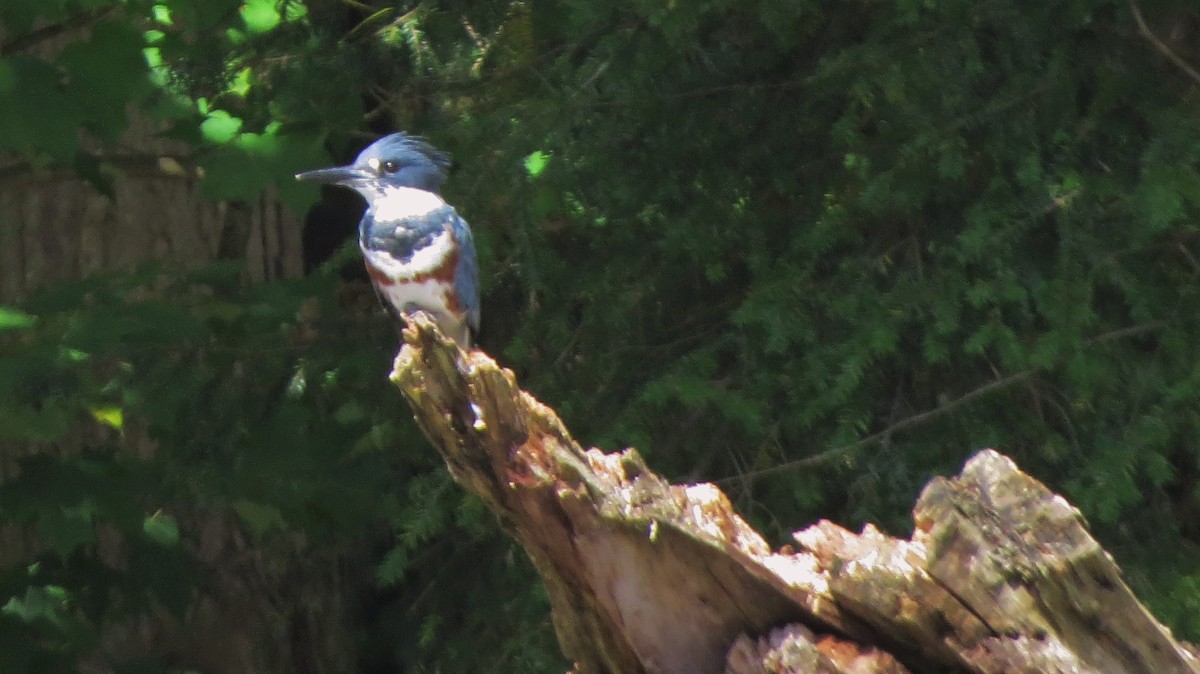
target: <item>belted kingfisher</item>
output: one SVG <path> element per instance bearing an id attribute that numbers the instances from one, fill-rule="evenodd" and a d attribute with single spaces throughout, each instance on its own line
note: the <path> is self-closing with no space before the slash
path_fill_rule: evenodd
<path id="1" fill-rule="evenodd" d="M 469 348 L 472 334 L 479 329 L 480 315 L 476 254 L 470 227 L 438 193 L 450 164 L 449 157 L 420 138 L 399 132 L 383 137 L 362 151 L 352 165 L 314 170 L 297 174 L 295 179 L 345 186 L 358 191 L 369 205 L 359 224 L 359 243 L 372 284 L 393 315 L 401 317 L 420 309 L 431 315 L 443 333 L 454 339 L 461 348 Z"/>

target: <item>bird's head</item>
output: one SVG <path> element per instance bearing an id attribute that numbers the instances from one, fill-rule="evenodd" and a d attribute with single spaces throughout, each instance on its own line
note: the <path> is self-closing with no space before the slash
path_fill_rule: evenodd
<path id="1" fill-rule="evenodd" d="M 395 133 L 377 140 L 362 151 L 351 165 L 346 166 L 318 169 L 297 174 L 295 179 L 346 186 L 356 190 L 371 203 L 386 194 L 388 188 L 407 187 L 437 193 L 445 179 L 450 163 L 449 156 L 433 147 L 421 138 L 401 133 Z"/>

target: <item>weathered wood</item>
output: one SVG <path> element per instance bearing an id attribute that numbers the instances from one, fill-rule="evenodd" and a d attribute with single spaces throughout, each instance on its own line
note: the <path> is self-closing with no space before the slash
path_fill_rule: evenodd
<path id="1" fill-rule="evenodd" d="M 890 537 L 869 526 L 859 535 L 823 521 L 795 534 L 798 550 L 771 551 L 713 485 L 670 485 L 649 470 L 634 449 L 610 455 L 578 446 L 553 411 L 517 387 L 514 376 L 480 351 L 462 352 L 419 313 L 410 323 L 393 374 L 422 427 L 461 484 L 481 496 L 528 553 L 546 586 L 560 643 L 580 674 L 659 672 L 669 674 L 800 672 L 1096 672 L 1101 673 L 1200 672 L 1193 648 L 1179 642 L 1135 600 L 1115 564 L 1088 533 L 1080 513 L 998 453 L 987 449 L 971 458 L 958 478 L 932 480 L 914 508 L 916 528 L 910 541 Z"/>

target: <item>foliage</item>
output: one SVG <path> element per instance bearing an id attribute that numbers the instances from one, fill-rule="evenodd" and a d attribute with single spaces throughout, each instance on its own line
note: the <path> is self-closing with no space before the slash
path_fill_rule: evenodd
<path id="1" fill-rule="evenodd" d="M 86 147 L 115 144 L 133 105 L 191 145 L 210 198 L 248 201 L 272 185 L 290 207 L 303 211 L 318 194 L 289 180 L 291 172 L 347 157 L 373 134 L 401 127 L 422 132 L 459 158 L 447 195 L 474 225 L 484 268 L 484 348 L 512 367 L 585 443 L 639 447 L 653 465 L 681 479 L 721 479 L 748 515 L 778 539 L 815 516 L 904 530 L 915 493 L 932 474 L 954 471 L 974 448 L 996 446 L 1079 505 L 1161 615 L 1192 639 L 1200 636 L 1195 618 L 1200 406 L 1196 225 L 1200 210 L 1200 125 L 1195 78 L 1171 59 L 1200 64 L 1200 14 L 1188 2 L 1085 0 L 1036 6 L 1008 1 L 619 3 L 594 0 L 362 3 L 274 0 L 39 0 L 0 7 L 0 148 L 36 166 L 69 165 L 101 187 L 118 178 Z M 303 279 L 247 287 L 224 265 L 187 278 L 153 267 L 53 286 L 0 314 L 0 437 L 39 449 L 90 437 L 80 452 L 33 452 L 0 490 L 0 518 L 37 530 L 38 558 L 3 576 L 0 646 L 8 671 L 40 671 L 92 649 L 104 627 L 158 602 L 182 605 L 195 587 L 195 512 L 229 512 L 263 540 L 303 531 L 320 557 L 368 546 L 378 566 L 361 644 L 345 644 L 366 671 L 561 671 L 532 573 L 480 508 L 450 484 L 384 380 L 393 339 L 382 317 L 354 315 L 337 298 L 336 260 Z M 54 57 L 35 56 L 24 47 L 59 22 L 91 26 Z M 118 531 L 138 565 L 103 564 L 98 536 Z"/>

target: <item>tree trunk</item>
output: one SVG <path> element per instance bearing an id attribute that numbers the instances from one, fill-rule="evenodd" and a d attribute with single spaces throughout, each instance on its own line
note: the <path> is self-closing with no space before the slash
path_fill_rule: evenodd
<path id="1" fill-rule="evenodd" d="M 45 168 L 23 156 L 0 155 L 0 305 L 19 302 L 47 285 L 107 271 L 127 270 L 152 259 L 173 270 L 194 270 L 220 259 L 245 260 L 245 279 L 251 283 L 302 275 L 301 218 L 285 209 L 271 188 L 249 203 L 204 199 L 190 145 L 161 135 L 165 125 L 130 108 L 130 124 L 114 147 L 87 144 L 92 158 L 117 174 L 107 195 L 65 167 Z M 366 559 L 315 555 L 301 534 L 265 544 L 252 540 L 232 514 L 199 512 L 179 503 L 177 514 L 184 530 L 195 534 L 189 551 L 213 576 L 182 618 L 163 609 L 119 624 L 104 623 L 98 648 L 78 665 L 81 672 L 106 673 L 137 656 L 158 657 L 204 671 L 235 673 L 268 672 L 344 672 L 353 666 L 344 646 L 351 641 L 350 608 L 344 600 L 361 581 Z M 94 446 L 109 447 L 113 441 L 99 424 L 81 424 L 54 444 L 22 445 L 0 442 L 0 484 L 13 476 L 18 460 L 30 454 L 74 456 Z M 29 526 L 10 524 L 0 528 L 0 571 L 27 565 L 42 551 Z M 19 53 L 52 61 L 68 43 L 86 38 L 90 29 L 85 21 L 80 27 L 28 46 Z M 121 533 L 101 526 L 96 556 L 102 564 L 121 571 L 127 552 Z M 140 456 L 152 454 L 158 444 L 129 422 L 122 443 Z M 360 572 L 346 572 L 353 563 Z"/>
<path id="2" fill-rule="evenodd" d="M 137 263 L 153 259 L 176 269 L 193 270 L 220 258 L 245 260 L 248 280 L 256 282 L 302 275 L 301 222 L 268 190 L 252 203 L 213 201 L 201 197 L 198 177 L 182 143 L 153 137 L 154 124 L 132 111 L 134 123 L 122 152 L 96 153 L 96 159 L 124 173 L 124 178 L 114 181 L 112 195 L 101 194 L 95 187 L 66 170 L 38 172 L 18 159 L 0 157 L 0 212 L 6 216 L 0 249 L 0 302 L 18 302 L 40 287 L 52 282 L 77 279 L 96 272 L 133 268 Z"/>
<path id="3" fill-rule="evenodd" d="M 300 217 L 286 210 L 270 188 L 252 202 L 216 201 L 202 197 L 192 146 L 162 134 L 168 124 L 152 119 L 131 105 L 128 111 L 129 123 L 117 142 L 106 148 L 84 136 L 86 152 L 114 178 L 107 195 L 66 167 L 44 168 L 26 156 L 0 155 L 0 211 L 4 216 L 0 236 L 0 303 L 18 302 L 49 282 L 78 279 L 95 272 L 127 269 L 151 259 L 180 270 L 194 270 L 219 258 L 245 260 L 247 277 L 252 281 L 299 277 L 303 272 Z M 117 8 L 92 13 L 93 19 L 25 46 L 16 53 L 52 62 L 68 44 L 88 38 L 91 23 Z"/>
<path id="4" fill-rule="evenodd" d="M 545 583 L 561 648 L 580 674 L 652 672 L 671 674 L 798 672 L 1063 672 L 1132 673 L 1200 672 L 1196 649 L 1175 639 L 1133 596 L 1112 559 L 1090 536 L 1080 512 L 992 449 L 975 454 L 957 477 L 932 479 L 914 507 L 915 530 L 910 540 L 893 539 L 868 525 L 859 535 L 824 520 L 794 534 L 796 546 L 775 551 L 734 512 L 728 499 L 712 484 L 671 485 L 649 470 L 634 449 L 612 455 L 580 448 L 552 410 L 518 388 L 513 375 L 481 352 L 462 353 L 420 314 L 410 324 L 392 376 L 457 481 L 483 499 L 525 549 Z"/>

